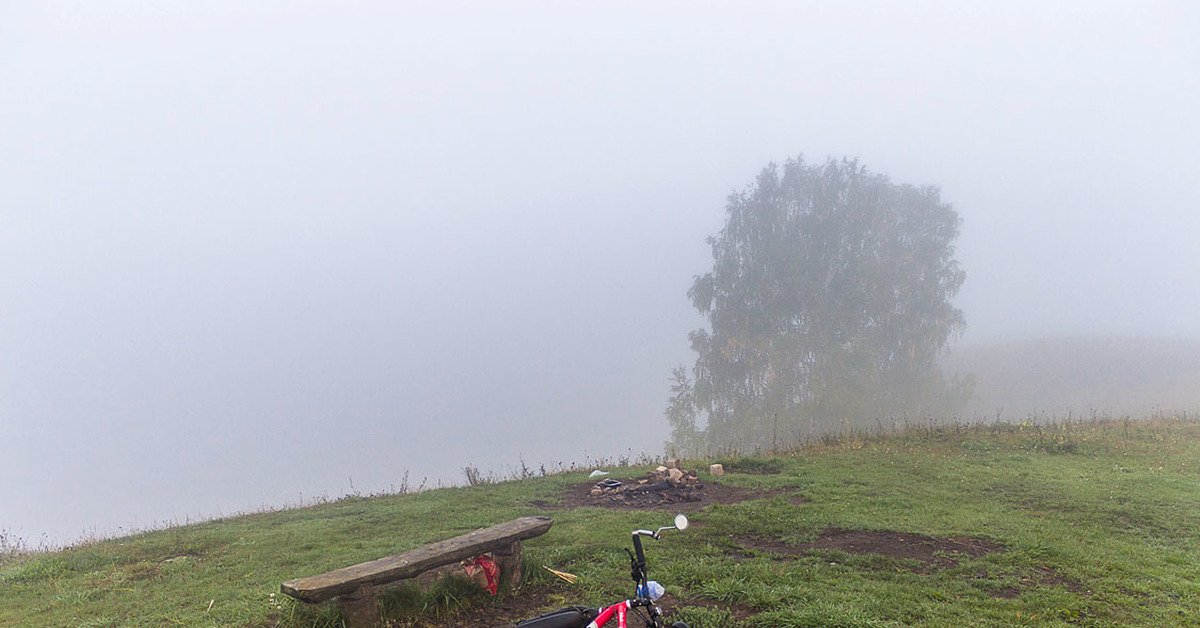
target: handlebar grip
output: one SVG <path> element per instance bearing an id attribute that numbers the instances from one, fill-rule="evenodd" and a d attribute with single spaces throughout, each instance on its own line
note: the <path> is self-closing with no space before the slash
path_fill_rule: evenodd
<path id="1" fill-rule="evenodd" d="M 633 536 L 633 542 L 635 549 L 635 553 L 636 559 L 639 565 L 644 566 L 645 564 L 645 558 L 642 544 L 640 540 L 640 536 L 635 533 Z"/>

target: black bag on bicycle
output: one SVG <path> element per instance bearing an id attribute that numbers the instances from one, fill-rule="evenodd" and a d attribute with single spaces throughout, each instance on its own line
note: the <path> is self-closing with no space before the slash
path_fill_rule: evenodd
<path id="1" fill-rule="evenodd" d="M 573 606 L 560 609 L 550 613 L 516 624 L 514 628 L 582 628 L 598 616 L 597 610 L 579 606 Z"/>

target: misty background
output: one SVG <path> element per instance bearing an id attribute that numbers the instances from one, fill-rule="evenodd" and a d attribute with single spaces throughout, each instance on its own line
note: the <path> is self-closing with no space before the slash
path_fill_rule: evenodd
<path id="1" fill-rule="evenodd" d="M 0 2 L 0 527 L 37 545 L 360 492 L 461 481 L 465 465 L 498 472 L 662 451 L 669 367 L 692 362 L 686 334 L 704 323 L 684 293 L 712 261 L 704 239 L 720 230 L 726 195 L 745 187 L 768 161 L 849 156 L 898 182 L 937 185 L 964 220 L 957 251 L 968 280 L 954 303 L 965 311 L 968 329 L 947 360 L 980 376 L 980 415 L 1200 408 L 1200 191 L 1200 10 L 1188 2 L 944 3 L 436 3 Z M 1075 385 L 1072 376 L 1102 363 L 1101 384 Z"/>

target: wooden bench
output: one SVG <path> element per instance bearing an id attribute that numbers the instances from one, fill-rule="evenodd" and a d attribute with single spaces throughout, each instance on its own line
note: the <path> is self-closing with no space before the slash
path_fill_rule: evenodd
<path id="1" fill-rule="evenodd" d="M 504 578 L 513 586 L 521 583 L 520 562 L 521 541 L 542 535 L 550 529 L 553 521 L 547 517 L 525 517 L 387 557 L 309 577 L 290 580 L 280 585 L 283 593 L 306 602 L 315 603 L 337 597 L 348 628 L 361 628 L 378 625 L 380 619 L 374 587 L 414 577 L 432 569 L 492 551 Z"/>

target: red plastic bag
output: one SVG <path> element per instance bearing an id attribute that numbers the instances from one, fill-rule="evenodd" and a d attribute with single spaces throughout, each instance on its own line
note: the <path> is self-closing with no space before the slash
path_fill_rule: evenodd
<path id="1" fill-rule="evenodd" d="M 475 557 L 464 562 L 465 569 L 468 576 L 479 584 L 493 595 L 497 594 L 499 578 L 499 569 L 491 556 L 484 554 Z"/>

